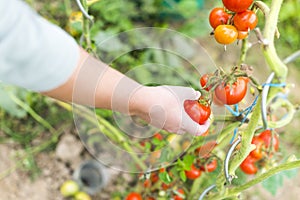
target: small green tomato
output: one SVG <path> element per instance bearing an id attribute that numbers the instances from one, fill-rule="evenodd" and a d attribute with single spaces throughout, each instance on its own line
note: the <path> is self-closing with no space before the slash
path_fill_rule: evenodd
<path id="1" fill-rule="evenodd" d="M 74 197 L 75 200 L 91 200 L 91 197 L 86 193 L 81 191 L 77 193 L 76 193 Z"/>
<path id="2" fill-rule="evenodd" d="M 69 197 L 74 195 L 79 191 L 79 187 L 77 183 L 76 182 L 71 180 L 66 180 L 68 181 L 65 181 L 62 185 L 60 189 L 61 194 L 65 197 Z"/>

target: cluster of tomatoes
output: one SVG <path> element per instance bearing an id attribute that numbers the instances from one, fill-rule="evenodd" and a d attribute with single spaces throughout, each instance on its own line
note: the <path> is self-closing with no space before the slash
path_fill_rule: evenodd
<path id="1" fill-rule="evenodd" d="M 258 170 L 257 166 L 261 167 L 264 165 L 265 161 L 271 157 L 272 157 L 273 153 L 274 152 L 278 151 L 279 147 L 279 141 L 278 136 L 274 133 L 273 135 L 271 130 L 265 130 L 258 135 L 253 137 L 252 142 L 252 144 L 256 145 L 256 148 L 252 151 L 250 153 L 246 158 L 241 164 L 240 167 L 243 172 L 247 174 L 256 174 Z"/>
<path id="2" fill-rule="evenodd" d="M 76 181 L 71 180 L 67 180 L 61 185 L 60 190 L 61 193 L 64 197 L 71 198 L 74 200 L 91 200 L 91 199 L 90 195 L 85 192 L 81 191 L 79 186 Z"/>
<path id="3" fill-rule="evenodd" d="M 177 183 L 178 179 L 174 173 L 174 168 L 170 167 L 162 168 L 157 171 L 151 173 L 146 175 L 141 173 L 140 176 L 141 184 L 145 190 L 151 190 L 148 194 L 141 195 L 141 193 L 137 192 L 132 192 L 127 195 L 126 200 L 138 200 L 143 199 L 150 200 L 154 200 L 162 194 L 171 198 L 175 200 L 181 200 L 185 199 L 185 195 L 186 193 L 183 187 L 178 187 Z M 216 142 L 209 142 L 204 145 L 197 148 L 194 151 L 195 158 L 189 169 L 183 171 L 185 175 L 188 180 L 193 181 L 201 177 L 202 173 L 208 173 L 213 172 L 217 169 L 218 165 L 218 161 L 217 157 L 211 156 L 210 151 L 212 148 L 216 146 Z M 161 177 L 163 173 L 167 173 L 172 180 L 168 183 L 164 182 Z"/>
<path id="4" fill-rule="evenodd" d="M 201 163 L 201 161 L 198 161 L 197 164 L 197 168 L 194 164 L 192 165 L 190 170 L 185 171 L 185 174 L 188 179 L 193 180 L 194 180 L 201 176 L 202 172 L 211 172 L 215 171 L 218 165 L 217 159 L 215 158 L 210 158 L 212 159 L 207 159 Z"/>
<path id="5" fill-rule="evenodd" d="M 222 77 L 217 77 L 212 74 L 204 74 L 200 79 L 200 86 L 208 92 L 213 94 L 213 102 L 217 105 L 233 105 L 238 103 L 243 100 L 246 94 L 248 86 L 249 78 L 247 77 L 236 77 L 232 76 Z M 200 124 L 200 125 L 204 124 L 206 120 L 210 117 L 211 113 L 210 101 L 211 97 L 207 95 L 203 94 L 204 92 L 202 90 L 202 95 L 199 100 L 187 100 L 184 102 L 184 106 L 186 113 L 190 116 L 192 120 Z"/>
<path id="6" fill-rule="evenodd" d="M 216 7 L 210 12 L 209 19 L 210 24 L 214 30 L 214 36 L 217 42 L 224 45 L 232 43 L 237 39 L 243 39 L 247 37 L 250 30 L 254 29 L 258 23 L 258 19 L 254 11 L 248 9 L 252 4 L 254 0 L 222 0 L 225 8 Z"/>
<path id="7" fill-rule="evenodd" d="M 200 79 L 200 84 L 205 91 L 213 92 L 213 102 L 217 105 L 233 105 L 238 103 L 243 100 L 246 94 L 248 87 L 249 78 L 247 77 L 236 77 L 232 76 L 222 77 L 217 77 L 212 74 L 204 74 Z"/>
<path id="8" fill-rule="evenodd" d="M 153 172 L 149 175 L 151 176 L 145 180 L 144 179 L 143 186 L 145 188 L 149 188 L 152 186 L 159 184 L 162 191 L 164 191 L 168 190 L 175 185 L 174 184 L 174 183 L 167 184 L 163 182 L 161 183 L 159 178 L 160 174 L 165 172 L 166 170 L 165 168 L 161 168 L 158 172 Z M 183 189 L 181 188 L 179 188 L 175 190 L 172 190 L 172 198 L 175 200 L 183 200 L 184 198 L 185 193 Z M 125 200 L 141 200 L 143 199 L 141 194 L 137 192 L 131 192 L 126 196 Z M 157 199 L 153 196 L 147 196 L 145 199 L 148 200 L 154 200 Z M 172 176 L 172 173 L 168 171 L 167 173 L 171 176 Z"/>

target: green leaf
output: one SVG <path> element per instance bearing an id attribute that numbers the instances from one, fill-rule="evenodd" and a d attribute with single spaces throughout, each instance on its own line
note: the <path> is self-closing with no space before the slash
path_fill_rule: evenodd
<path id="1" fill-rule="evenodd" d="M 298 173 L 298 169 L 296 168 L 297 169 L 288 170 L 281 172 L 281 173 L 289 179 L 291 179 L 295 177 L 296 177 L 296 176 Z"/>
<path id="2" fill-rule="evenodd" d="M 184 155 L 183 161 L 185 168 L 184 166 L 185 170 L 190 170 L 191 168 L 191 166 L 195 158 L 195 156 L 193 155 L 186 155 L 185 157 Z"/>
<path id="3" fill-rule="evenodd" d="M 263 187 L 267 190 L 274 196 L 275 196 L 278 189 L 283 186 L 283 176 L 280 172 L 279 174 L 275 174 L 277 175 L 272 176 L 266 180 L 262 182 Z"/>
<path id="4" fill-rule="evenodd" d="M 161 173 L 159 173 L 159 176 L 160 180 L 167 184 L 170 184 L 172 181 L 172 179 L 166 171 L 165 171 Z"/>
<path id="5" fill-rule="evenodd" d="M 185 182 L 187 179 L 185 172 L 186 171 L 181 170 L 183 171 L 180 171 L 179 175 L 182 181 Z"/>

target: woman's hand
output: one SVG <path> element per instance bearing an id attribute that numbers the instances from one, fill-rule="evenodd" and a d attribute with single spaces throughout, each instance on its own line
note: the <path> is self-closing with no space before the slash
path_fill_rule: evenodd
<path id="1" fill-rule="evenodd" d="M 185 100 L 189 99 L 192 100 L 197 100 L 200 96 L 200 92 L 196 91 L 192 88 L 176 86 L 168 86 L 146 87 L 142 86 L 136 90 L 130 99 L 130 113 L 136 115 L 137 115 L 148 122 L 152 125 L 165 130 L 169 132 L 180 134 L 189 133 L 195 135 L 200 135 L 204 133 L 208 129 L 210 124 L 209 119 L 204 125 L 200 125 L 192 120 L 185 111 L 183 105 Z"/>

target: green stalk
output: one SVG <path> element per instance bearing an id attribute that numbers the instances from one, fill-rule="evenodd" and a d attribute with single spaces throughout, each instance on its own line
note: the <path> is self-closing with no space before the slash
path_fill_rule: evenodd
<path id="1" fill-rule="evenodd" d="M 36 121 L 46 128 L 52 133 L 56 132 L 55 131 L 55 129 L 45 120 L 38 114 L 28 105 L 22 101 L 12 93 L 10 93 L 10 97 L 16 104 L 22 108 L 33 117 Z"/>
<path id="2" fill-rule="evenodd" d="M 244 39 L 243 38 L 242 43 L 241 52 L 239 64 L 241 65 L 241 64 L 245 63 L 247 53 L 249 48 L 248 45 L 248 38 Z"/>
<path id="3" fill-rule="evenodd" d="M 86 43 L 86 48 L 87 50 L 91 50 L 92 48 L 92 44 L 90 36 L 90 22 L 88 18 L 87 20 L 87 18 L 83 16 L 83 25 L 82 23 L 83 29 L 83 33 Z M 84 8 L 87 13 L 88 13 L 89 8 L 88 5 L 87 0 L 81 0 L 83 8 Z"/>
<path id="4" fill-rule="evenodd" d="M 252 148 L 251 143 L 253 136 L 261 117 L 261 111 L 260 113 L 261 107 L 261 106 L 259 102 L 258 104 L 255 107 L 253 111 L 252 115 L 246 130 L 242 133 L 242 138 L 240 150 L 237 153 L 233 158 L 230 163 L 229 168 L 229 173 L 230 175 L 234 175 L 236 170 L 240 165 L 242 162 L 248 155 L 253 149 Z M 261 100 L 261 97 L 259 97 L 258 100 L 258 102 L 262 101 Z"/>
<path id="5" fill-rule="evenodd" d="M 81 116 L 88 120 L 97 126 L 99 126 L 99 123 L 105 127 L 103 128 L 107 130 L 101 130 L 105 135 L 122 145 L 122 146 L 130 155 L 135 162 L 140 166 L 142 170 L 146 170 L 148 168 L 134 152 L 132 148 L 127 141 L 123 134 L 102 117 L 97 115 L 97 120 L 93 117 L 93 113 L 88 109 L 81 107 L 79 111 L 79 109 L 77 110 L 76 108 L 76 113 Z M 71 105 L 69 104 L 58 101 L 56 101 L 59 105 L 70 111 L 74 111 Z"/>
<path id="6" fill-rule="evenodd" d="M 268 44 L 264 46 L 263 52 L 266 60 L 271 70 L 275 72 L 276 76 L 280 78 L 281 80 L 282 81 L 286 81 L 285 80 L 287 76 L 288 70 L 286 66 L 281 60 L 278 56 L 275 47 L 274 43 L 274 39 L 277 28 L 278 18 L 280 10 L 283 0 L 273 0 L 271 6 L 269 15 L 267 16 L 263 34 L 264 38 L 268 43 Z"/>
<path id="7" fill-rule="evenodd" d="M 296 161 L 288 162 L 272 168 L 268 170 L 268 171 L 264 173 L 259 175 L 253 179 L 248 182 L 244 184 L 227 190 L 225 194 L 221 195 L 218 194 L 210 196 L 210 198 L 208 199 L 217 200 L 225 199 L 231 197 L 236 196 L 240 193 L 253 186 L 263 181 L 277 173 L 284 171 L 293 169 L 298 168 L 300 167 L 300 161 L 298 160 Z"/>
<path id="8" fill-rule="evenodd" d="M 195 194 L 199 193 L 199 189 L 202 184 L 201 184 L 205 178 L 204 177 L 200 177 L 198 178 L 194 181 L 192 185 L 191 190 L 187 199 L 190 200 L 194 199 Z"/>

